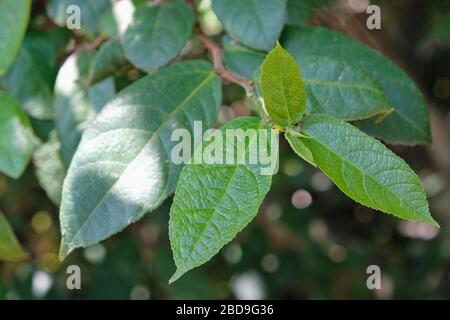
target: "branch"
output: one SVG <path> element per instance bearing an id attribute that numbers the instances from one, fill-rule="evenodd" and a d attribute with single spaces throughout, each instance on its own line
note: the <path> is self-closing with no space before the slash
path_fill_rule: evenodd
<path id="1" fill-rule="evenodd" d="M 229 70 L 224 66 L 222 57 L 223 55 L 223 51 L 221 47 L 201 30 L 198 27 L 197 31 L 199 39 L 210 53 L 212 57 L 213 63 L 214 68 L 216 72 L 222 79 L 235 83 L 239 85 L 245 89 L 247 93 L 254 93 L 254 87 L 252 84 L 252 82 L 240 76 Z"/>

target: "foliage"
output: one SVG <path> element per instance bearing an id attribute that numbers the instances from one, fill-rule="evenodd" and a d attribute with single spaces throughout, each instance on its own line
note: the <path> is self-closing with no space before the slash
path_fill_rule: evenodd
<path id="1" fill-rule="evenodd" d="M 256 116 L 238 117 L 221 126 L 220 133 L 230 129 L 261 129 L 286 139 L 296 155 L 323 172 L 348 197 L 365 206 L 406 220 L 439 226 L 431 216 L 424 190 L 418 177 L 404 161 L 381 142 L 406 145 L 431 144 L 431 136 L 428 110 L 421 92 L 404 71 L 377 51 L 338 32 L 318 27 L 305 26 L 307 18 L 330 1 L 296 3 L 289 0 L 230 1 L 212 0 L 212 11 L 223 26 L 222 49 L 201 22 L 195 1 L 172 0 L 137 3 L 126 1 L 134 10 L 128 24 L 114 20 L 116 2 L 98 1 L 92 6 L 81 0 L 69 2 L 82 8 L 81 29 L 67 35 L 65 27 L 67 0 L 54 0 L 47 3 L 48 16 L 56 26 L 50 31 L 31 22 L 25 35 L 32 1 L 4 0 L 0 3 L 0 20 L 11 20 L 0 33 L 0 171 L 13 178 L 20 178 L 31 158 L 39 182 L 51 200 L 58 206 L 61 231 L 60 259 L 64 258 L 76 248 L 94 246 L 159 208 L 174 194 L 167 230 L 177 270 L 170 280 L 175 281 L 188 271 L 207 262 L 232 240 L 254 219 L 271 188 L 272 175 L 262 175 L 259 166 L 246 161 L 252 141 L 243 141 L 246 147 L 240 155 L 244 161 L 233 164 L 199 164 L 192 160 L 184 166 L 171 161 L 171 151 L 176 143 L 170 137 L 174 129 L 184 129 L 195 136 L 194 121 L 202 121 L 205 130 L 216 127 L 221 106 L 230 97 L 224 93 L 230 82 L 244 87 L 248 106 Z M 21 259 L 25 257 L 2 214 L 0 220 L 0 238 L 8 236 L 7 246 L 0 247 L 0 259 Z M 77 39 L 70 48 L 67 44 L 69 36 Z M 209 142 L 204 142 L 195 152 L 208 148 Z M 112 35 L 105 35 L 105 23 Z"/>

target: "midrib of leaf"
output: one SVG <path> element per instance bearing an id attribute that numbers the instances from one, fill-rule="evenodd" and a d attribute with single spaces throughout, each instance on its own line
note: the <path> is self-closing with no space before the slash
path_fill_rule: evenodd
<path id="1" fill-rule="evenodd" d="M 417 216 L 417 209 L 411 206 L 406 202 L 404 201 L 394 192 L 389 188 L 384 186 L 377 180 L 373 177 L 363 171 L 344 156 L 339 154 L 332 149 L 322 143 L 318 140 L 316 138 L 312 137 L 316 143 L 317 143 L 327 151 L 328 153 L 326 157 L 328 158 L 329 154 L 332 154 L 337 157 L 341 159 L 342 161 L 358 171 L 362 175 L 363 179 L 363 183 L 364 189 L 368 197 L 372 204 L 371 206 L 366 204 L 365 205 L 373 209 L 383 211 L 382 209 L 376 208 L 373 204 L 374 202 L 367 190 L 365 181 L 366 177 L 370 178 L 374 182 L 383 189 L 383 197 L 386 203 L 390 205 L 389 201 L 387 201 L 384 192 L 387 191 L 397 199 L 399 200 L 401 204 L 413 211 L 415 216 Z M 348 190 L 352 190 L 348 186 L 343 173 L 341 172 L 342 180 L 347 187 Z M 352 195 L 347 192 L 343 190 L 338 186 L 340 190 L 352 199 Z M 437 224 L 431 216 L 428 221 L 437 226 Z M 334 179 L 325 172 L 324 172 L 332 181 Z M 341 171 L 342 171 L 343 165 L 341 165 Z M 328 160 L 326 162 L 328 168 Z M 408 165 L 407 164 L 403 162 L 404 165 Z M 404 170 L 402 169 L 395 169 L 398 170 Z M 407 218 L 403 217 L 403 218 L 408 220 Z M 385 170 L 380 172 L 387 171 Z M 386 213 L 393 214 L 388 212 Z"/>
<path id="2" fill-rule="evenodd" d="M 167 115 L 166 119 L 158 128 L 153 134 L 149 140 L 140 150 L 136 155 L 133 160 L 128 163 L 127 167 L 129 167 L 132 162 L 148 147 L 165 127 L 170 120 L 173 115 L 179 112 L 184 105 L 202 89 L 207 85 L 209 81 L 215 77 L 215 74 L 212 70 L 207 77 L 175 108 L 172 112 Z M 100 200 L 92 210 L 84 222 L 69 242 L 61 245 L 62 249 L 73 242 L 91 219 L 94 213 L 98 207 L 115 187 L 125 173 L 127 168 L 125 168 L 118 178 L 114 183 L 105 193 Z M 67 252 L 62 251 L 60 255 L 67 254 Z M 158 202 L 162 200 L 160 198 Z"/>

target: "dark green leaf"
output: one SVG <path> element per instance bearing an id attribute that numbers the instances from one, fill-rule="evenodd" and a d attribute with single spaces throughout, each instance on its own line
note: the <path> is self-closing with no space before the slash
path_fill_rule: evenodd
<path id="1" fill-rule="evenodd" d="M 62 144 L 61 149 L 61 154 L 64 164 L 67 169 L 76 150 L 83 131 L 91 121 L 104 104 L 112 98 L 114 94 L 114 85 L 111 79 L 104 80 L 89 89 L 83 86 L 86 81 L 90 64 L 92 60 L 92 54 L 87 52 L 83 52 L 71 56 L 65 61 L 58 74 L 55 85 L 54 105 L 56 116 L 56 126 L 58 134 Z"/>
<path id="2" fill-rule="evenodd" d="M 229 34 L 244 44 L 255 49 L 269 51 L 274 47 L 283 27 L 285 20 L 287 0 L 213 0 L 212 3 L 214 12 L 222 23 Z"/>
<path id="3" fill-rule="evenodd" d="M 0 171 L 14 178 L 20 177 L 29 162 L 33 150 L 34 138 L 30 123 L 26 115 L 21 109 L 15 99 L 5 92 L 0 91 Z"/>
<path id="4" fill-rule="evenodd" d="M 181 166 L 170 161 L 170 151 L 175 143 L 171 141 L 171 133 L 176 128 L 186 128 L 192 132 L 194 120 L 202 120 L 204 128 L 210 127 L 215 123 L 221 100 L 221 84 L 210 64 L 199 61 L 190 61 L 174 65 L 140 79 L 122 91 L 102 110 L 93 123 L 83 134 L 82 140 L 72 161 L 64 183 L 60 215 L 62 234 L 61 256 L 63 257 L 76 248 L 92 245 L 121 230 L 131 223 L 141 218 L 144 214 L 157 208 L 174 190 Z"/>
<path id="5" fill-rule="evenodd" d="M 178 55 L 189 39 L 192 35 L 193 28 L 195 20 L 193 12 L 185 2 L 181 0 L 167 0 L 156 6 L 151 6 L 144 4 L 137 7 L 134 14 L 132 23 L 128 28 L 123 36 L 122 45 L 126 58 L 130 61 L 137 67 L 145 71 L 152 71 L 166 64 Z"/>
<path id="6" fill-rule="evenodd" d="M 230 37 L 226 36 L 223 40 L 223 46 L 224 62 L 227 67 L 234 72 L 250 80 L 252 79 L 255 72 L 258 68 L 263 62 L 265 57 L 264 53 L 250 49 L 234 41 Z"/>
<path id="7" fill-rule="evenodd" d="M 67 9 L 70 6 L 79 6 L 81 16 L 80 19 L 81 29 L 91 34 L 94 34 L 98 31 L 100 18 L 104 13 L 111 9 L 111 0 L 97 0 L 93 1 L 79 0 L 50 0 L 47 10 L 49 15 L 56 24 L 62 27 L 66 27 L 67 19 L 68 18 Z M 72 14 L 70 11 L 70 17 Z"/>
<path id="8" fill-rule="evenodd" d="M 307 93 L 307 110 L 312 113 L 327 113 L 345 120 L 356 120 L 368 118 L 381 113 L 386 114 L 392 112 L 392 108 L 384 92 L 381 88 L 377 81 L 372 78 L 367 72 L 360 68 L 340 60 L 326 57 L 309 57 L 301 60 L 300 66 L 304 80 Z"/>
<path id="9" fill-rule="evenodd" d="M 0 260 L 14 262 L 20 261 L 26 259 L 27 255 L 23 250 L 17 240 L 11 227 L 0 210 Z"/>
<path id="10" fill-rule="evenodd" d="M 355 127 L 329 115 L 318 114 L 308 116 L 302 121 L 303 131 L 309 137 L 301 139 L 305 146 L 310 150 L 317 165 L 339 188 L 343 192 L 352 199 L 371 208 L 391 214 L 397 217 L 413 221 L 423 221 L 434 225 L 438 225 L 431 216 L 428 207 L 428 203 L 419 178 L 405 162 L 377 140 L 367 135 Z"/>
<path id="11" fill-rule="evenodd" d="M 431 138 L 428 111 L 421 93 L 411 79 L 402 70 L 380 54 L 364 45 L 341 34 L 320 28 L 301 27 L 297 28 L 287 28 L 283 38 L 286 49 L 293 54 L 299 63 L 309 55 L 333 57 L 347 61 L 364 69 L 378 82 L 386 94 L 395 111 L 380 123 L 372 119 L 365 120 L 356 124 L 368 133 L 390 142 L 408 144 L 431 143 Z"/>
<path id="12" fill-rule="evenodd" d="M 278 44 L 267 56 L 262 66 L 261 73 L 261 89 L 264 100 L 265 108 L 272 119 L 280 125 L 285 127 L 295 123 L 301 119 L 306 108 L 306 94 L 303 80 L 298 65 L 292 56 Z"/>
<path id="13" fill-rule="evenodd" d="M 318 165 L 314 162 L 314 158 L 311 152 L 302 141 L 301 136 L 298 135 L 294 133 L 289 132 L 285 132 L 285 137 L 289 144 L 296 154 L 300 156 L 303 159 L 315 167 Z"/>
<path id="14" fill-rule="evenodd" d="M 14 63 L 5 75 L 1 80 L 4 87 L 15 96 L 25 111 L 31 116 L 37 119 L 44 120 L 53 119 L 54 113 L 52 105 L 51 80 L 48 79 L 49 75 L 42 73 L 50 71 L 44 71 L 38 66 L 43 66 L 43 62 L 34 60 L 35 56 L 30 53 L 26 48 L 22 47 L 20 50 Z"/>
<path id="15" fill-rule="evenodd" d="M 0 76 L 6 71 L 13 62 L 22 42 L 27 26 L 31 8 L 31 0 L 0 0 L 0 19 L 2 26 L 0 29 Z"/>
<path id="16" fill-rule="evenodd" d="M 295 25 L 299 26 L 307 24 L 308 20 L 318 11 L 324 8 L 330 4 L 331 0 L 288 0 L 287 9 L 287 25 Z"/>
<path id="17" fill-rule="evenodd" d="M 238 156 L 246 161 L 237 161 L 233 164 L 201 164 L 189 163 L 183 169 L 178 182 L 170 214 L 169 233 L 173 255 L 177 269 L 170 282 L 175 281 L 188 271 L 210 260 L 222 247 L 233 239 L 237 233 L 246 227 L 256 215 L 261 204 L 270 188 L 272 175 L 261 175 L 262 166 L 249 163 L 250 145 L 256 142 L 256 134 L 243 141 L 238 139 L 231 141 L 234 149 L 238 143 L 244 145 Z M 222 135 L 229 129 L 242 129 L 244 133 L 249 129 L 257 130 L 262 129 L 270 132 L 270 127 L 258 118 L 238 118 L 226 124 L 221 130 Z M 232 149 L 225 146 L 230 142 L 227 139 L 223 146 L 223 155 Z M 203 146 L 203 151 L 207 146 L 210 142 L 206 142 Z"/>

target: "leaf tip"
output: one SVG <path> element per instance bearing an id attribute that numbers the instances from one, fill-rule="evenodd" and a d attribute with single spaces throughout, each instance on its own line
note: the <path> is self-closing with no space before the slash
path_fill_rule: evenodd
<path id="1" fill-rule="evenodd" d="M 178 268 L 177 269 L 176 271 L 169 280 L 169 284 L 171 284 L 176 281 L 184 275 L 186 271 L 182 270 Z"/>
<path id="2" fill-rule="evenodd" d="M 60 261 L 62 261 L 72 252 L 74 248 L 70 247 L 68 243 L 63 239 L 61 242 L 59 253 L 58 257 Z"/>

